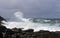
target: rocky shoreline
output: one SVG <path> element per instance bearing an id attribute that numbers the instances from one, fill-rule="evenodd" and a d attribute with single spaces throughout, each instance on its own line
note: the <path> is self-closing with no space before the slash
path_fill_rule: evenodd
<path id="1" fill-rule="evenodd" d="M 23 30 L 20 28 L 14 28 L 12 29 L 6 29 L 6 30 L 3 34 L 3 38 L 60 38 L 60 31 L 52 32 L 45 30 L 41 30 L 36 32 L 35 33 L 33 29 Z"/>

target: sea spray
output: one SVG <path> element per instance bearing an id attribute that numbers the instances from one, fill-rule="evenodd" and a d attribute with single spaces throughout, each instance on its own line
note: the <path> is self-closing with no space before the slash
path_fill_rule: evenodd
<path id="1" fill-rule="evenodd" d="M 15 17 L 19 19 L 19 22 L 16 22 L 16 21 L 9 21 L 5 23 L 5 25 L 7 28 L 14 28 L 15 26 L 16 28 L 24 28 L 23 30 L 26 30 L 26 29 L 34 29 L 34 31 L 39 31 L 39 30 L 60 31 L 60 22 L 58 22 L 58 20 L 54 20 L 54 19 L 51 21 L 51 19 L 48 20 L 47 19 L 36 19 L 36 18 L 29 18 L 27 19 L 23 17 L 23 13 L 18 11 L 14 13 Z M 21 20 L 21 21 L 20 21 Z M 57 21 L 57 22 L 56 22 Z"/>

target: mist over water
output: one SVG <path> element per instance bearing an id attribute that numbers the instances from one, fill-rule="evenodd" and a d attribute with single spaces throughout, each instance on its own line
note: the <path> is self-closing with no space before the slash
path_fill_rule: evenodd
<path id="1" fill-rule="evenodd" d="M 22 30 L 30 29 L 34 29 L 34 31 L 44 30 L 55 31 L 60 31 L 60 23 L 56 22 L 58 23 L 52 23 L 52 21 L 49 23 L 45 23 L 37 22 L 33 22 L 33 20 L 31 20 L 35 18 L 25 18 L 24 19 L 24 14 L 22 12 L 18 11 L 14 13 L 14 15 L 16 19 L 16 21 L 11 21 L 5 22 L 5 24 L 4 25 L 8 28 L 15 28 L 13 27 L 20 28 L 25 28 Z M 42 21 L 43 21 L 43 20 L 42 19 Z M 47 21 L 46 20 L 46 22 L 47 22 Z M 54 20 L 54 22 L 55 22 L 55 21 Z"/>

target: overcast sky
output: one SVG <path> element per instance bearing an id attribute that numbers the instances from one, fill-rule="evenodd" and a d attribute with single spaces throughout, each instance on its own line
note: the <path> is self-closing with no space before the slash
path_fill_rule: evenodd
<path id="1" fill-rule="evenodd" d="M 28 18 L 26 17 L 32 18 L 30 17 L 34 18 L 38 18 L 42 17 L 46 18 L 44 17 L 49 18 L 60 18 L 60 0 L 0 0 L 0 15 L 6 18 L 13 18 L 14 17 L 14 13 L 17 11 L 20 11 L 24 13 L 24 17 L 25 17 Z"/>

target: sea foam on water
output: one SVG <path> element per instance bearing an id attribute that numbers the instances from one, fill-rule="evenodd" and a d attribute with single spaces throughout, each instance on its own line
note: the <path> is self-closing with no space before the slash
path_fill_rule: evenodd
<path id="1" fill-rule="evenodd" d="M 55 31 L 60 31 L 60 24 L 58 23 L 52 23 L 54 24 L 50 23 L 45 23 L 37 22 L 33 22 L 33 20 L 30 20 L 34 18 L 29 18 L 27 19 L 23 17 L 23 13 L 19 11 L 15 12 L 14 14 L 17 19 L 19 19 L 19 22 L 15 21 L 9 21 L 5 22 L 5 24 L 4 25 L 8 28 L 15 28 L 13 27 L 20 28 L 25 28 L 22 30 L 30 29 L 34 29 L 34 31 L 44 30 Z M 47 22 L 46 19 L 45 21 Z"/>

